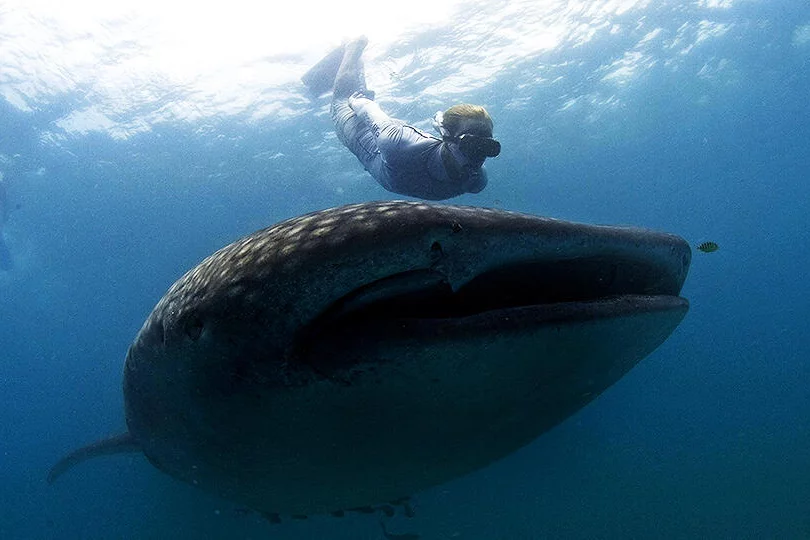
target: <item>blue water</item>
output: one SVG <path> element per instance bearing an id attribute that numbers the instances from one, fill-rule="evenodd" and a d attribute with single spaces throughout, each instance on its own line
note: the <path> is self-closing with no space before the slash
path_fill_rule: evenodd
<path id="1" fill-rule="evenodd" d="M 810 7 L 803 1 L 716 1 L 695 2 L 525 2 L 467 2 L 438 27 L 413 27 L 383 44 L 370 32 L 368 76 L 385 111 L 428 127 L 431 114 L 459 100 L 486 105 L 504 152 L 488 164 L 490 183 L 484 192 L 452 201 L 597 223 L 633 224 L 678 233 L 694 244 L 711 239 L 721 246 L 715 254 L 696 252 L 683 294 L 693 306 L 681 326 L 664 345 L 591 405 L 513 456 L 462 479 L 415 496 L 416 518 L 395 517 L 390 530 L 417 532 L 425 539 L 642 538 L 810 538 L 810 332 L 810 288 L 806 283 L 810 221 Z M 53 48 L 68 47 L 58 22 L 12 4 L 0 8 L 0 169 L 9 192 L 10 214 L 2 230 L 15 265 L 0 278 L 0 539 L 202 538 L 381 539 L 376 517 L 320 518 L 274 525 L 161 474 L 139 456 L 116 456 L 88 462 L 51 487 L 43 481 L 50 465 L 66 450 L 124 429 L 120 375 L 127 347 L 152 307 L 174 280 L 209 253 L 248 232 L 311 210 L 392 196 L 374 183 L 332 135 L 324 101 L 310 102 L 294 82 L 326 47 L 261 58 L 231 78 L 224 90 L 205 93 L 174 82 L 119 83 L 101 80 L 106 68 L 139 55 L 135 45 L 115 44 L 94 53 L 89 74 L 78 77 L 78 53 L 60 61 Z M 270 71 L 289 75 L 264 92 L 250 93 Z M 553 23 L 562 25 L 562 38 L 546 46 L 540 34 Z M 48 35 L 18 29 L 23 20 Z M 289 20 L 306 34 L 306 20 Z M 105 116 L 81 115 L 94 107 Z"/>

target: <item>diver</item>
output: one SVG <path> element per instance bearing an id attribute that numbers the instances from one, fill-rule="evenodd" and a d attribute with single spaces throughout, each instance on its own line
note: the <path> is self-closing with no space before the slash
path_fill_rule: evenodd
<path id="1" fill-rule="evenodd" d="M 441 135 L 440 139 L 387 115 L 374 100 L 374 92 L 366 88 L 364 68 L 361 56 L 368 42 L 364 36 L 337 48 L 325 57 L 301 78 L 304 83 L 316 97 L 332 90 L 331 116 L 339 139 L 358 159 L 363 166 L 382 187 L 394 193 L 430 200 L 443 200 L 466 193 L 479 193 L 487 184 L 487 175 L 483 165 L 486 158 L 499 156 L 501 143 L 492 138 L 493 121 L 483 106 L 467 104 L 454 105 L 444 112 L 438 112 L 434 117 L 434 126 Z"/>

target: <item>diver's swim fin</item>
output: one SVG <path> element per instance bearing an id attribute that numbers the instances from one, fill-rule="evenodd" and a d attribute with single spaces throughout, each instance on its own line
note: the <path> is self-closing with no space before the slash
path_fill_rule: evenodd
<path id="1" fill-rule="evenodd" d="M 344 56 L 345 44 L 342 44 L 328 54 L 314 66 L 302 76 L 301 80 L 310 91 L 313 97 L 318 97 L 324 94 L 332 91 L 337 74 Z"/>
<path id="2" fill-rule="evenodd" d="M 335 79 L 333 92 L 334 98 L 347 98 L 352 94 L 356 92 L 361 92 L 371 99 L 373 99 L 373 94 L 368 89 L 366 84 L 362 54 L 368 43 L 368 39 L 364 36 L 362 36 L 346 44 L 343 58 Z"/>
<path id="3" fill-rule="evenodd" d="M 13 261 L 9 250 L 0 232 L 0 270 L 7 271 L 12 270 L 13 266 Z"/>

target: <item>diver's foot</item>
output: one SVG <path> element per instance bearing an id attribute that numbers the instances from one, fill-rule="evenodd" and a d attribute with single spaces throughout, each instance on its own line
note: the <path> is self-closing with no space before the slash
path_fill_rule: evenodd
<path id="1" fill-rule="evenodd" d="M 368 39 L 364 35 L 347 43 L 345 47 L 341 64 L 334 82 L 334 88 L 333 97 L 338 98 L 347 97 L 359 89 L 365 89 L 365 79 L 362 60 L 361 58 L 365 47 L 368 43 Z"/>
<path id="2" fill-rule="evenodd" d="M 348 42 L 345 46 L 344 51 L 343 62 L 353 63 L 357 62 L 368 44 L 368 38 L 365 36 L 361 36 Z"/>
<path id="3" fill-rule="evenodd" d="M 363 35 L 356 38 L 346 43 L 346 49 L 354 47 L 359 49 L 360 51 L 364 50 L 367 45 L 369 41 L 367 37 Z"/>

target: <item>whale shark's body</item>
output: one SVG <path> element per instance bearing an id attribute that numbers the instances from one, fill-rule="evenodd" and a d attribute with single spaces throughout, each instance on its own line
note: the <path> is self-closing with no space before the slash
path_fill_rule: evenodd
<path id="1" fill-rule="evenodd" d="M 690 246 L 676 236 L 629 228 L 591 226 L 491 209 L 395 201 L 352 205 L 298 217 L 252 234 L 218 251 L 178 280 L 158 303 L 130 347 L 123 372 L 127 433 L 74 452 L 53 467 L 51 481 L 75 464 L 98 454 L 137 449 L 164 472 L 262 512 L 302 515 L 337 511 L 392 501 L 475 470 L 522 447 L 590 402 L 665 340 L 685 315 L 689 304 L 678 296 L 690 263 Z"/>

